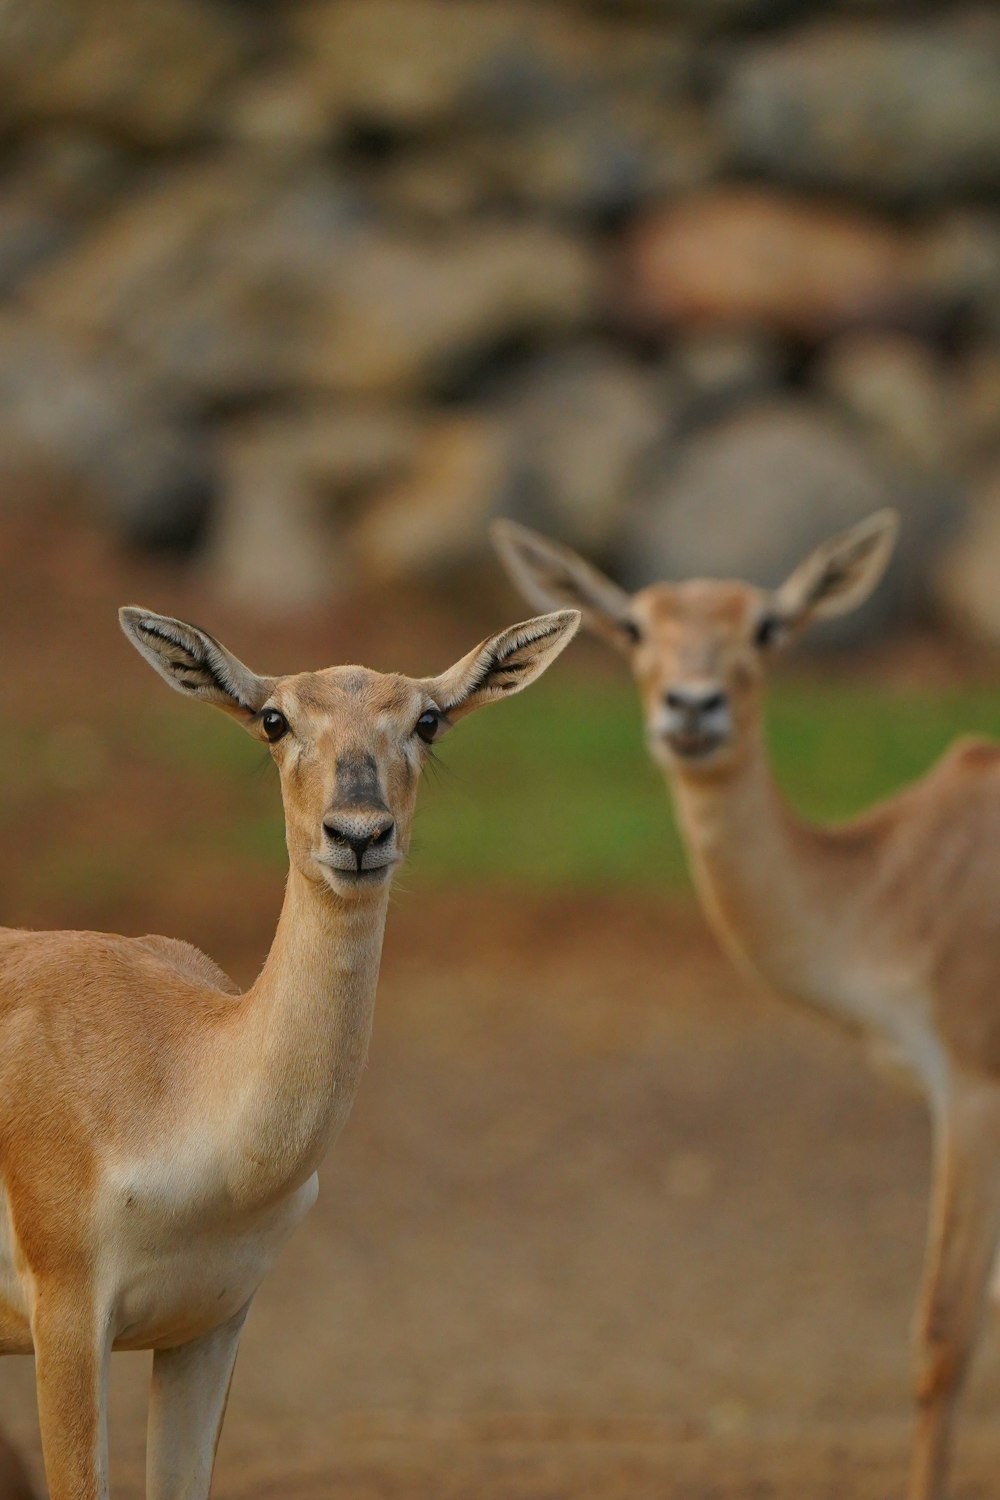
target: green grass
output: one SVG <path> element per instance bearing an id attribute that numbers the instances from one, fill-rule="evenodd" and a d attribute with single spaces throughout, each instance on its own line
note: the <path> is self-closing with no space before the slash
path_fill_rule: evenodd
<path id="1" fill-rule="evenodd" d="M 685 862 L 662 778 L 649 761 L 643 744 L 640 713 L 631 684 L 603 682 L 588 688 L 579 683 L 542 684 L 524 697 L 461 723 L 442 745 L 439 756 L 448 768 L 436 784 L 422 788 L 415 851 L 418 878 L 438 881 L 495 879 L 539 885 L 682 884 L 687 880 Z M 850 815 L 922 773 L 958 733 L 977 732 L 1000 739 L 1000 692 L 960 690 L 947 695 L 887 692 L 882 688 L 788 683 L 775 691 L 767 716 L 777 778 L 791 801 L 810 817 L 836 819 Z"/>
<path id="2" fill-rule="evenodd" d="M 442 742 L 421 788 L 407 886 L 489 882 L 537 887 L 685 886 L 686 867 L 663 780 L 646 755 L 637 700 L 630 682 L 604 678 L 591 684 L 564 675 L 459 724 Z M 220 716 L 166 703 L 141 716 L 112 714 L 103 726 L 100 755 L 79 746 L 80 731 L 31 726 L 0 744 L 1 824 L 31 829 L 37 808 L 55 818 L 61 831 L 56 845 L 28 846 L 47 882 L 117 886 L 127 879 L 144 826 L 142 804 L 107 822 L 100 845 L 75 858 L 71 840 L 80 798 L 86 798 L 90 785 L 72 786 L 72 777 L 90 764 L 95 792 L 112 785 L 118 756 L 145 764 L 153 797 L 165 771 L 164 795 L 178 813 L 157 830 L 157 851 L 166 868 L 181 868 L 202 850 L 240 867 L 272 868 L 279 877 L 285 858 L 277 782 L 265 753 Z M 823 685 L 816 680 L 778 684 L 767 717 L 778 781 L 791 801 L 812 818 L 848 816 L 921 774 L 957 734 L 979 732 L 1000 739 L 1000 691 L 900 692 L 856 684 Z"/>

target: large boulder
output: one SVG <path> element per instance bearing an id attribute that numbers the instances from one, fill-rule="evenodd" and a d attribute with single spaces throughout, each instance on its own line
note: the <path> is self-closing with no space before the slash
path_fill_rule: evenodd
<path id="1" fill-rule="evenodd" d="M 699 192 L 639 219 L 626 249 L 624 301 L 632 315 L 652 327 L 730 325 L 738 327 L 754 326 L 803 339 L 818 339 L 837 329 L 865 323 L 891 323 L 913 315 L 906 242 L 900 232 L 882 219 L 855 211 L 789 199 L 764 189 L 729 187 Z"/>
<path id="2" fill-rule="evenodd" d="M 977 209 L 953 208 L 917 230 L 911 238 L 911 272 L 913 284 L 928 304 L 939 306 L 953 323 L 960 322 L 978 331 L 1000 336 L 1000 216 L 994 208 L 984 206 Z"/>
<path id="3" fill-rule="evenodd" d="M 9 311 L 0 316 L 0 469 L 5 504 L 39 500 L 83 503 L 127 537 L 152 544 L 183 544 L 196 534 L 203 522 L 211 478 L 210 458 L 200 434 L 169 407 L 160 391 L 137 379 L 133 370 L 109 354 L 95 354 L 65 341 L 19 313 Z"/>
<path id="4" fill-rule="evenodd" d="M 823 21 L 736 51 L 721 103 L 721 115 L 736 161 L 788 183 L 906 197 L 1000 187 L 1000 30 L 996 16 L 983 11 L 976 21 Z"/>
<path id="5" fill-rule="evenodd" d="M 893 466 L 916 475 L 945 474 L 954 460 L 957 438 L 955 383 L 934 357 L 927 345 L 909 335 L 864 330 L 842 335 L 825 350 L 815 372 L 815 382 L 830 401 L 863 430 L 868 441 L 880 450 Z"/>
<path id="6" fill-rule="evenodd" d="M 580 547 L 604 553 L 616 535 L 625 503 L 643 479 L 652 453 L 672 430 L 674 415 L 673 384 L 662 369 L 649 370 L 631 359 L 592 343 L 545 356 L 519 378 L 516 397 L 510 404 L 513 438 L 510 480 L 510 513 L 543 530 L 551 530 Z"/>
<path id="7" fill-rule="evenodd" d="M 487 520 L 503 506 L 509 462 L 509 434 L 505 424 L 495 416 L 477 411 L 442 416 L 427 426 L 409 470 L 366 504 L 351 532 L 352 555 L 362 577 L 372 582 L 392 582 L 409 578 L 435 578 L 484 554 Z"/>
<path id="8" fill-rule="evenodd" d="M 534 223 L 476 222 L 448 235 L 415 237 L 376 224 L 338 177 L 320 166 L 293 167 L 269 158 L 264 162 L 226 154 L 168 174 L 108 218 L 70 255 L 45 268 L 24 290 L 39 315 L 55 328 L 122 350 L 193 402 L 241 401 L 298 387 L 355 392 L 405 391 L 446 378 L 464 362 L 515 336 L 568 328 L 586 318 L 596 295 L 597 273 L 592 253 L 570 235 Z"/>
<path id="9" fill-rule="evenodd" d="M 968 504 L 961 528 L 949 547 L 943 553 L 934 575 L 935 598 L 945 617 L 965 633 L 985 643 L 1000 644 L 1000 461 L 995 455 L 971 485 Z"/>
<path id="10" fill-rule="evenodd" d="M 522 120 L 564 115 L 602 86 L 663 97 L 676 90 L 685 76 L 691 51 L 673 29 L 618 15 L 613 19 L 518 0 L 316 0 L 299 8 L 293 22 L 300 49 L 296 65 L 300 91 L 325 108 L 330 127 L 359 126 L 400 137 L 436 129 L 459 120 L 497 128 Z"/>
<path id="11" fill-rule="evenodd" d="M 743 411 L 694 432 L 668 455 L 661 477 L 635 510 L 622 549 L 622 580 L 634 587 L 661 578 L 675 581 L 691 577 L 740 578 L 768 587 L 777 586 L 815 544 L 887 504 L 901 504 L 905 517 L 899 560 L 866 609 L 840 621 L 834 635 L 841 640 L 861 639 L 912 601 L 919 583 L 917 564 L 922 560 L 928 521 L 927 507 L 911 493 L 902 496 L 882 465 L 874 461 L 857 435 L 822 409 L 799 400 L 783 398 Z"/>
<path id="12" fill-rule="evenodd" d="M 373 490 L 383 490 L 412 468 L 423 425 L 421 419 L 403 411 L 338 404 L 310 404 L 285 412 L 261 413 L 228 423 L 221 437 L 220 487 L 207 548 L 205 574 L 210 586 L 225 598 L 274 616 L 287 615 L 324 602 L 353 585 L 355 566 L 346 531 L 348 509 Z"/>
<path id="13" fill-rule="evenodd" d="M 671 347 L 670 366 L 674 378 L 680 421 L 684 427 L 693 426 L 718 417 L 736 406 L 759 400 L 785 384 L 790 361 L 787 348 L 781 339 L 758 328 L 721 327 L 691 328 L 674 340 Z"/>
<path id="14" fill-rule="evenodd" d="M 128 154 L 88 130 L 51 128 L 33 133 L 10 155 L 0 188 L 0 294 L 9 294 L 24 277 L 49 258 L 64 253 L 94 217 L 106 211 L 131 180 L 133 169 Z"/>
<path id="15" fill-rule="evenodd" d="M 140 366 L 194 399 L 242 398 L 279 388 L 299 377 L 304 345 L 317 340 L 325 293 L 347 254 L 356 249 L 363 231 L 359 206 L 333 175 L 318 168 L 289 169 L 287 164 L 227 155 L 150 176 L 147 187 L 106 218 L 70 254 L 47 267 L 25 287 L 24 294 L 44 320 L 57 329 L 125 352 Z"/>
<path id="16" fill-rule="evenodd" d="M 502 131 L 487 131 L 471 137 L 466 150 L 484 192 L 493 198 L 550 212 L 616 218 L 646 204 L 705 185 L 717 174 L 722 158 L 721 143 L 709 112 L 691 105 L 627 95 L 598 97 L 561 115 Z"/>
<path id="17" fill-rule="evenodd" d="M 205 0 L 33 0 L 0 0 L 0 118 L 18 126 L 46 121 L 80 121 L 147 146 L 170 145 L 201 134 L 221 88 L 239 73 L 253 47 L 253 31 L 237 7 Z"/>
<path id="18" fill-rule="evenodd" d="M 415 238 L 390 233 L 374 234 L 358 253 L 345 259 L 314 312 L 316 336 L 303 344 L 302 377 L 313 385 L 367 394 L 450 388 L 462 383 L 463 372 L 494 350 L 517 340 L 544 338 L 576 329 L 590 320 L 599 300 L 599 264 L 595 252 L 580 239 L 537 221 L 478 220 L 447 234 Z"/>
<path id="19" fill-rule="evenodd" d="M 955 402 L 953 414 L 959 452 L 963 464 L 975 468 L 1000 451 L 1000 348 L 992 342 L 971 346 L 958 363 L 954 376 Z"/>

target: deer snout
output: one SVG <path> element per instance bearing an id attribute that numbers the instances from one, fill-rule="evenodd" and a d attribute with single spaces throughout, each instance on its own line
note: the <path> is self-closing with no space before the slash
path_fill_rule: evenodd
<path id="1" fill-rule="evenodd" d="M 716 748 L 729 737 L 732 728 L 729 695 L 720 683 L 710 682 L 675 684 L 664 691 L 658 729 L 675 753 L 689 757 L 701 756 Z"/>
<path id="2" fill-rule="evenodd" d="M 391 862 L 394 856 L 395 819 L 383 808 L 343 808 L 329 811 L 323 821 L 324 834 L 333 865 L 337 868 L 359 872 L 378 869 Z"/>
<path id="3" fill-rule="evenodd" d="M 727 706 L 727 695 L 723 689 L 717 687 L 699 688 L 675 688 L 667 689 L 664 697 L 667 708 L 672 711 L 682 713 L 692 718 L 696 718 L 722 710 Z"/>

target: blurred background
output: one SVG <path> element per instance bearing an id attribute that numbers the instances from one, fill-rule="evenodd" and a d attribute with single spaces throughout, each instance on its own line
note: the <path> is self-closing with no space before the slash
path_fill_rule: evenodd
<path id="1" fill-rule="evenodd" d="M 781 784 L 810 815 L 843 816 L 923 770 L 957 731 L 1000 733 L 1000 18 L 996 5 L 836 0 L 0 0 L 0 629 L 5 673 L 0 914 L 7 924 L 164 931 L 200 943 L 246 984 L 266 953 L 279 905 L 284 857 L 277 785 L 264 756 L 222 719 L 168 695 L 118 635 L 114 609 L 129 599 L 201 622 L 262 672 L 347 661 L 429 674 L 526 611 L 486 551 L 488 518 L 509 514 L 581 548 L 628 586 L 704 572 L 776 585 L 807 548 L 884 503 L 905 516 L 899 558 L 871 606 L 780 670 L 770 723 Z M 664 787 L 645 759 L 633 691 L 618 660 L 580 642 L 530 694 L 460 726 L 422 790 L 414 851 L 393 900 L 371 1065 L 315 1214 L 263 1289 L 245 1338 L 218 1469 L 217 1495 L 490 1500 L 883 1496 L 901 1489 L 909 1427 L 907 1335 L 923 1235 L 927 1140 L 920 1106 L 869 1077 L 848 1043 L 747 988 L 716 951 L 694 906 Z M 987 1337 L 968 1408 L 956 1495 L 986 1496 L 1000 1456 L 1000 1364 Z M 117 1357 L 112 1417 L 117 1494 L 140 1495 L 146 1361 Z M 0 1415 L 39 1475 L 29 1362 L 0 1368 Z"/>

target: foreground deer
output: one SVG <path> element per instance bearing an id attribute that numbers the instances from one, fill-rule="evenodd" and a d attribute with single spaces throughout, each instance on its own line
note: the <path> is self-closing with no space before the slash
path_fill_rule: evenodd
<path id="1" fill-rule="evenodd" d="M 938 1500 L 943 1491 L 954 1407 L 975 1337 L 1000 1234 L 1000 746 L 960 740 L 922 780 L 856 820 L 834 828 L 808 825 L 786 805 L 771 776 L 762 728 L 763 677 L 768 656 L 815 621 L 855 608 L 870 594 L 889 561 L 898 521 L 886 510 L 817 549 L 774 594 L 741 582 L 658 583 L 631 597 L 573 553 L 509 521 L 496 524 L 495 544 L 513 579 L 536 605 L 579 608 L 586 626 L 628 656 L 641 692 L 651 753 L 669 775 L 698 890 L 708 918 L 730 953 L 774 988 L 846 1023 L 906 1065 L 928 1095 L 934 1126 L 933 1200 L 925 1277 L 918 1326 L 918 1426 L 910 1500 Z"/>
<path id="2" fill-rule="evenodd" d="M 103 1500 L 106 1495 L 106 1375 L 111 1349 L 154 1349 L 147 1455 L 147 1500 L 205 1500 L 239 1338 L 251 1300 L 285 1239 L 316 1199 L 317 1167 L 348 1113 L 367 1052 L 391 875 L 407 851 L 419 775 L 429 748 L 455 719 L 532 683 L 569 642 L 580 617 L 564 611 L 511 627 L 483 643 L 443 675 L 421 681 L 348 666 L 284 677 L 258 677 L 199 628 L 131 607 L 120 616 L 127 637 L 173 688 L 221 708 L 270 749 L 281 779 L 291 869 L 277 932 L 259 979 L 241 996 L 209 958 L 185 943 L 162 937 L 127 938 L 94 933 L 2 931 L 0 946 L 0 1352 L 35 1352 L 42 1444 L 51 1500 Z"/>

